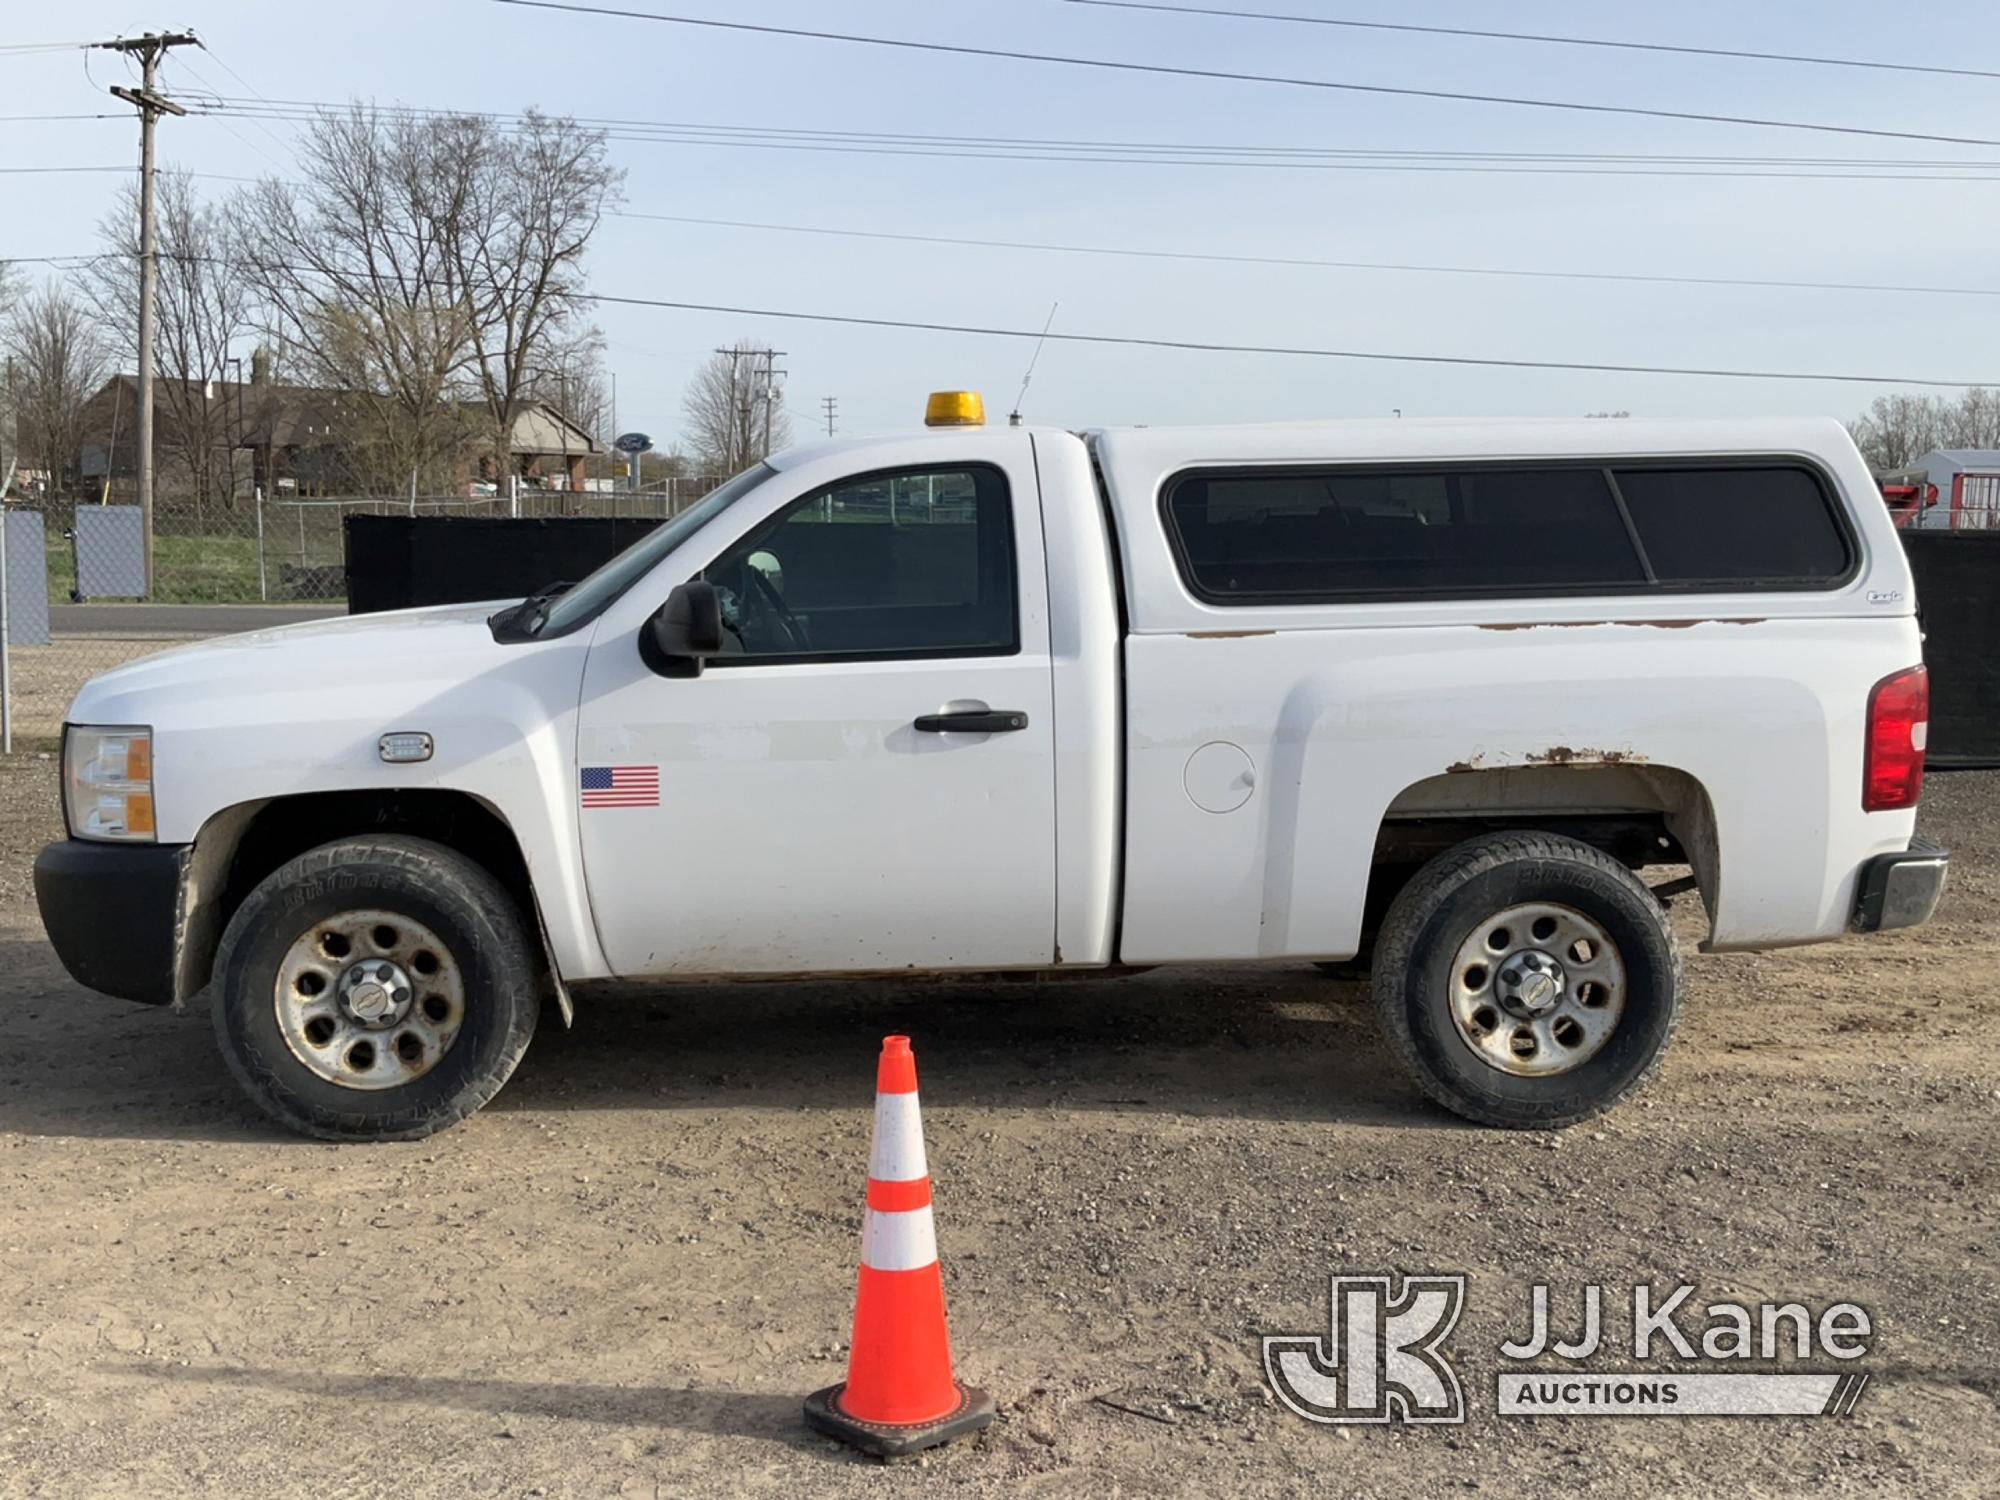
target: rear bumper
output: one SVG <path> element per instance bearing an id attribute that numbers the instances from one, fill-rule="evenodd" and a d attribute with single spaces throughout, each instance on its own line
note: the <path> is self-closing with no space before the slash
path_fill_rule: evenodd
<path id="1" fill-rule="evenodd" d="M 45 847 L 34 865 L 34 884 L 44 926 L 64 967 L 82 985 L 114 997 L 161 1005 L 174 999 L 176 937 L 186 846 L 130 845 L 68 840 Z"/>
<path id="2" fill-rule="evenodd" d="M 1949 852 L 1927 840 L 1914 837 L 1908 850 L 1876 857 L 1863 866 L 1858 884 L 1856 906 L 1849 925 L 1856 932 L 1875 932 L 1917 926 L 1931 919 L 1945 885 L 1949 861 Z"/>

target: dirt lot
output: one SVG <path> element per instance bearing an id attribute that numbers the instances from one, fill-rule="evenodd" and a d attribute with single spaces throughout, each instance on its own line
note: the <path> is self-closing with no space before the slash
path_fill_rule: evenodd
<path id="1" fill-rule="evenodd" d="M 26 890 L 32 849 L 56 832 L 52 768 L 34 760 L 0 767 L 0 1486 L 5 1495 L 373 1495 L 988 1494 L 1991 1495 L 2000 1465 L 2000 1170 L 1991 1142 L 1999 1118 L 2000 774 L 1934 777 L 1924 821 L 1958 856 L 1941 922 L 1922 933 L 1773 955 L 1690 959 L 1690 1012 L 1660 1082 L 1607 1119 L 1557 1137 L 1470 1130 L 1420 1103 L 1372 1036 L 1361 990 L 1296 968 L 1055 986 L 681 990 L 598 998 L 567 1035 L 551 1020 L 496 1105 L 452 1133 L 417 1145 L 338 1149 L 279 1136 L 238 1101 L 205 1022 L 86 996 L 53 963 Z M 1497 1343 L 1522 1331 L 1528 1284 L 1575 1285 L 1696 1282 L 1702 1296 L 1862 1302 L 1877 1318 L 1873 1384 L 1852 1419 L 1498 1419 L 1491 1414 Z M 996 1392 L 1002 1420 L 979 1439 L 888 1469 L 808 1434 L 799 1398 L 838 1377 L 844 1353 L 877 1038 L 897 1029 L 916 1037 L 961 1373 Z M 1329 1271 L 1469 1271 L 1469 1307 L 1451 1343 L 1475 1409 L 1460 1429 L 1330 1429 L 1290 1418 L 1262 1390 L 1258 1334 L 1324 1330 Z"/>

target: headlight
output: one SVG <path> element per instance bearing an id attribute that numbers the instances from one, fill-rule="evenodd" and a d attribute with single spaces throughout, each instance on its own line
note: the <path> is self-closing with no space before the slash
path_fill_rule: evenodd
<path id="1" fill-rule="evenodd" d="M 67 725 L 63 743 L 65 821 L 72 837 L 89 840 L 151 842 L 157 837 L 153 795 L 151 731 L 149 727 L 108 727 Z"/>

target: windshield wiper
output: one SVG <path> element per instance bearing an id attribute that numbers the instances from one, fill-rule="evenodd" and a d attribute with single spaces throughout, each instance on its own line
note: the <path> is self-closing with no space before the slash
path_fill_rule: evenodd
<path id="1" fill-rule="evenodd" d="M 517 604 L 506 607 L 489 618 L 488 622 L 497 639 L 526 639 L 536 634 L 544 622 L 551 602 L 574 585 L 572 580 L 559 580 L 538 588 Z"/>

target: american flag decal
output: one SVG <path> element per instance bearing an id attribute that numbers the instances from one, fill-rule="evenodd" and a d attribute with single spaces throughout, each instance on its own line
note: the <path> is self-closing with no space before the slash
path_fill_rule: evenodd
<path id="1" fill-rule="evenodd" d="M 657 765 L 633 765 L 629 766 L 586 766 L 581 769 L 581 803 L 584 808 L 618 808 L 657 807 L 659 803 L 659 769 Z"/>

